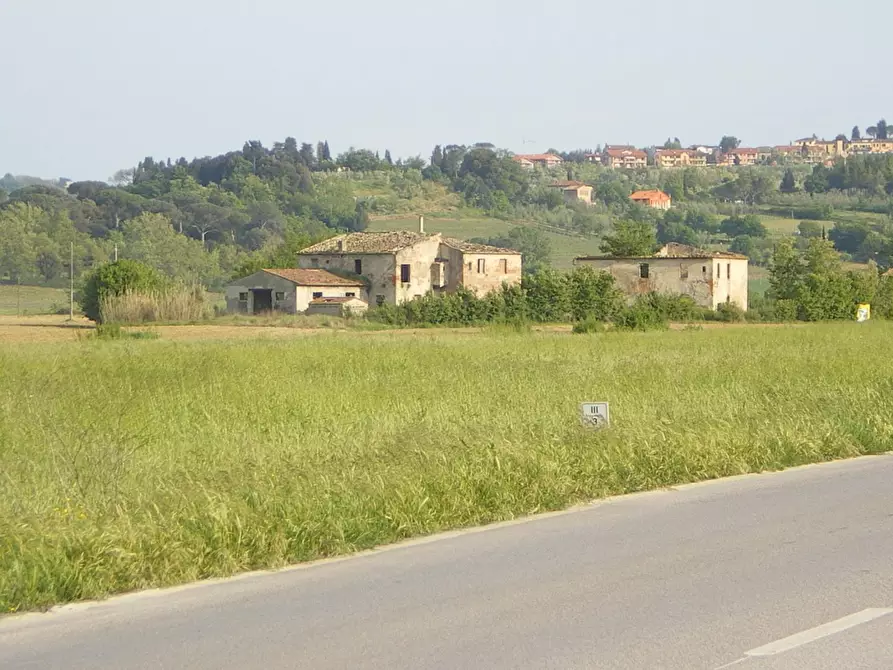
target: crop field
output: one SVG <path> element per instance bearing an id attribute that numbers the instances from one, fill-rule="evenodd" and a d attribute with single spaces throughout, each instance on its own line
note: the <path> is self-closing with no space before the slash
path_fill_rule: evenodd
<path id="1" fill-rule="evenodd" d="M 178 339 L 102 341 L 5 342 L 0 354 L 0 612 L 12 612 L 343 554 L 418 535 L 518 517 L 604 496 L 888 450 L 893 442 L 893 378 L 880 362 L 893 356 L 893 324 L 845 324 L 689 329 L 666 332 L 583 335 L 491 329 L 457 331 L 327 332 L 311 337 L 201 341 Z M 579 402 L 610 400 L 613 426 L 590 433 L 577 423 Z"/>
<path id="2" fill-rule="evenodd" d="M 49 314 L 59 309 L 67 309 L 69 304 L 69 290 L 35 286 L 22 286 L 7 284 L 0 284 L 0 315 L 33 314 Z"/>

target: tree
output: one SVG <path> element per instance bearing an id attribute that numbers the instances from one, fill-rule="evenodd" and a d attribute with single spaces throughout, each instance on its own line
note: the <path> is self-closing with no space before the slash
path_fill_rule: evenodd
<path id="1" fill-rule="evenodd" d="M 798 231 L 801 237 L 805 239 L 819 238 L 822 237 L 824 230 L 823 226 L 817 221 L 805 220 L 798 223 Z"/>
<path id="2" fill-rule="evenodd" d="M 384 159 L 387 164 L 391 166 L 395 165 L 394 164 L 390 151 L 386 149 Z"/>
<path id="3" fill-rule="evenodd" d="M 615 257 L 643 257 L 652 255 L 657 247 L 656 232 L 653 226 L 647 222 L 637 221 L 619 221 L 615 223 L 613 235 L 605 235 L 601 248 L 602 252 Z"/>
<path id="4" fill-rule="evenodd" d="M 298 176 L 298 189 L 301 193 L 312 194 L 314 190 L 313 182 L 311 172 L 307 166 L 302 165 L 297 168 Z"/>
<path id="5" fill-rule="evenodd" d="M 852 130 L 851 137 L 851 139 L 855 141 L 861 139 L 861 133 L 859 127 L 860 126 L 854 126 Z"/>
<path id="6" fill-rule="evenodd" d="M 568 295 L 567 276 L 551 268 L 545 268 L 536 273 L 525 275 L 522 281 L 522 287 L 527 297 L 527 308 L 531 319 L 542 322 L 556 322 L 565 320 L 570 308 Z"/>
<path id="7" fill-rule="evenodd" d="M 741 236 L 748 236 L 754 238 L 763 238 L 768 235 L 768 231 L 761 221 L 759 217 L 753 214 L 749 214 L 743 217 L 737 216 L 731 217 L 723 221 L 720 226 L 720 232 L 726 235 L 730 238 L 735 238 Z"/>
<path id="8" fill-rule="evenodd" d="M 443 158 L 443 150 L 439 144 L 433 148 L 430 164 L 438 168 L 442 168 Z"/>
<path id="9" fill-rule="evenodd" d="M 887 123 L 884 118 L 878 121 L 876 128 L 877 128 L 877 139 L 888 139 L 888 128 Z"/>
<path id="10" fill-rule="evenodd" d="M 552 250 L 551 243 L 548 237 L 538 229 L 528 226 L 517 226 L 504 236 L 486 238 L 472 238 L 471 242 L 486 244 L 497 247 L 512 249 L 521 252 L 524 271 L 529 272 L 538 271 L 550 263 Z"/>
<path id="11" fill-rule="evenodd" d="M 722 153 L 728 153 L 733 150 L 740 146 L 740 140 L 734 136 L 724 136 L 720 142 L 720 149 Z"/>
<path id="12" fill-rule="evenodd" d="M 674 149 L 681 149 L 682 147 L 681 143 L 678 137 L 674 139 L 667 138 L 667 139 L 663 146 L 663 149 L 671 150 Z"/>
<path id="13" fill-rule="evenodd" d="M 567 284 L 569 304 L 572 318 L 576 321 L 581 321 L 588 318 L 603 321 L 609 321 L 623 310 L 626 302 L 621 291 L 615 287 L 614 279 L 608 272 L 600 272 L 590 267 L 577 267 L 567 276 Z"/>
<path id="14" fill-rule="evenodd" d="M 829 169 L 821 165 L 815 165 L 813 171 L 806 179 L 803 186 L 805 191 L 810 194 L 823 193 L 829 190 Z"/>
<path id="15" fill-rule="evenodd" d="M 313 168 L 316 164 L 317 161 L 312 144 L 307 143 L 302 143 L 301 147 L 298 153 L 298 160 L 304 165 L 309 168 Z"/>
<path id="16" fill-rule="evenodd" d="M 874 138 L 878 137 L 878 128 L 875 126 L 871 126 L 867 128 L 866 128 L 865 132 L 869 137 Z"/>
<path id="17" fill-rule="evenodd" d="M 785 171 L 779 189 L 783 193 L 791 194 L 797 191 L 796 179 L 793 170 L 789 168 Z"/>
<path id="18" fill-rule="evenodd" d="M 693 246 L 697 246 L 698 242 L 698 233 L 692 228 L 683 222 L 664 219 L 657 224 L 657 239 L 659 243 L 664 244 L 672 242 Z"/>
<path id="19" fill-rule="evenodd" d="M 105 298 L 123 294 L 130 291 L 146 291 L 157 290 L 163 287 L 164 283 L 162 276 L 153 268 L 138 261 L 125 259 L 99 267 L 88 276 L 80 298 L 80 305 L 85 315 L 94 322 L 102 323 L 102 304 Z"/>

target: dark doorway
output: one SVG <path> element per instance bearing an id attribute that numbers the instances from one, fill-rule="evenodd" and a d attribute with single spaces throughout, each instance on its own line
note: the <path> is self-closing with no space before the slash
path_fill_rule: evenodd
<path id="1" fill-rule="evenodd" d="M 258 313 L 272 311 L 273 307 L 272 293 L 272 289 L 252 289 L 251 291 L 253 295 L 253 313 L 258 314 Z"/>

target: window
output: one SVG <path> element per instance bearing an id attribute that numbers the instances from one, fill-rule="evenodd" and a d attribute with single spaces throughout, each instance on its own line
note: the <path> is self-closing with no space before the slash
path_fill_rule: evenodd
<path id="1" fill-rule="evenodd" d="M 283 292 L 276 292 L 275 295 L 275 300 L 278 301 L 284 301 L 285 299 L 285 293 Z"/>
<path id="2" fill-rule="evenodd" d="M 401 276 L 401 283 L 410 283 L 411 279 L 411 266 L 408 264 L 402 264 L 400 272 Z"/>
<path id="3" fill-rule="evenodd" d="M 727 265 L 727 279 L 730 279 L 731 277 L 731 265 L 729 262 Z"/>
<path id="4" fill-rule="evenodd" d="M 312 295 L 313 299 L 318 299 L 323 297 L 323 293 L 321 292 L 314 292 Z"/>
<path id="5" fill-rule="evenodd" d="M 650 267 L 648 263 L 643 263 L 639 265 L 640 274 L 640 278 L 644 279 L 648 279 L 650 274 Z"/>
<path id="6" fill-rule="evenodd" d="M 317 258 L 312 258 L 311 261 L 311 265 L 314 267 L 318 267 L 319 265 L 319 259 Z"/>
<path id="7" fill-rule="evenodd" d="M 363 275 L 362 268 L 362 260 L 357 258 L 354 262 L 354 270 L 355 274 L 359 275 Z"/>
<path id="8" fill-rule="evenodd" d="M 466 263 L 466 270 L 469 272 L 471 272 L 473 267 L 471 261 L 470 261 Z"/>
<path id="9" fill-rule="evenodd" d="M 683 280 L 687 280 L 689 277 L 689 273 L 688 266 L 680 266 L 680 279 Z"/>
<path id="10" fill-rule="evenodd" d="M 507 274 L 507 259 L 500 259 L 499 264 L 499 272 L 502 274 Z"/>
<path id="11" fill-rule="evenodd" d="M 707 272 L 707 268 L 708 267 L 704 266 L 702 268 L 702 272 L 706 277 Z"/>
<path id="12" fill-rule="evenodd" d="M 346 292 L 344 297 L 348 297 L 352 298 L 356 297 L 356 294 L 353 292 Z"/>
<path id="13" fill-rule="evenodd" d="M 717 278 L 721 278 L 721 265 L 719 264 L 717 264 L 716 276 Z"/>
<path id="14" fill-rule="evenodd" d="M 240 292 L 239 295 L 239 301 L 243 302 L 247 302 L 249 297 L 249 296 L 248 292 Z"/>
<path id="15" fill-rule="evenodd" d="M 385 302 L 385 296 L 383 295 L 376 295 L 376 302 L 377 306 L 381 307 Z"/>
<path id="16" fill-rule="evenodd" d="M 477 260 L 477 274 L 484 274 L 486 271 L 486 259 L 481 258 Z"/>

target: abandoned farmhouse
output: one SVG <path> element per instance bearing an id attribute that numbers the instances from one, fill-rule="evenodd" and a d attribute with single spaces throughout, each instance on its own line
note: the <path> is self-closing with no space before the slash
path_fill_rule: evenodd
<path id="1" fill-rule="evenodd" d="M 631 298 L 652 292 L 687 295 L 701 306 L 714 309 L 725 303 L 732 303 L 746 311 L 748 307 L 748 257 L 734 253 L 704 250 L 681 244 L 672 243 L 664 246 L 654 256 L 621 258 L 615 257 L 582 257 L 575 259 L 574 265 L 587 266 L 610 273 L 615 279 L 617 286 Z"/>
<path id="2" fill-rule="evenodd" d="M 292 313 L 305 312 L 313 313 L 362 312 L 370 304 L 400 304 L 429 293 L 454 292 L 461 286 L 483 295 L 499 288 L 505 283 L 512 285 L 520 283 L 522 273 L 521 252 L 444 237 L 440 233 L 426 234 L 422 218 L 419 232 L 402 231 L 346 234 L 326 240 L 298 252 L 297 268 L 264 270 L 228 284 L 226 294 L 228 311 L 250 314 L 274 310 Z"/>

